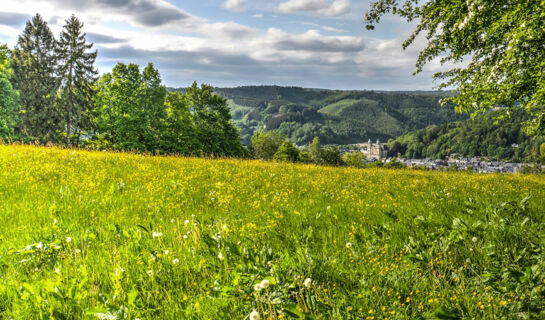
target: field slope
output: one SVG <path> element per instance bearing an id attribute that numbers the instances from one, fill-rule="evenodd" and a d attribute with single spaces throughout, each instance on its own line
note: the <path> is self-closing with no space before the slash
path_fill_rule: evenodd
<path id="1" fill-rule="evenodd" d="M 421 171 L 337 168 L 269 163 L 255 161 L 157 157 L 32 147 L 0 145 L 0 318 L 13 319 L 244 319 L 255 309 L 262 319 L 544 319 L 545 302 L 540 287 L 545 284 L 544 237 L 545 180 L 543 176 L 425 172 Z"/>

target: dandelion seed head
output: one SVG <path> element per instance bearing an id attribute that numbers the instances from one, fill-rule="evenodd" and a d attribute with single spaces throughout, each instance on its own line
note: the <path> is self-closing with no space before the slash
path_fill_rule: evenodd
<path id="1" fill-rule="evenodd" d="M 270 281 L 266 279 L 265 279 L 261 281 L 260 286 L 265 289 L 269 287 L 270 285 Z"/>
<path id="2" fill-rule="evenodd" d="M 255 310 L 251 312 L 249 318 L 250 316 L 250 320 L 259 320 L 260 318 L 260 317 L 259 313 Z"/>

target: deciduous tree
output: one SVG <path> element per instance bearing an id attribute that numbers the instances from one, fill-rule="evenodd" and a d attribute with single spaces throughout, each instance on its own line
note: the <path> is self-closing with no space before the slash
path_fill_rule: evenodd
<path id="1" fill-rule="evenodd" d="M 427 38 L 427 46 L 420 53 L 416 63 L 416 72 L 420 72 L 425 64 L 438 57 L 442 63 L 452 63 L 456 66 L 449 70 L 436 73 L 435 78 L 442 81 L 440 88 L 456 87 L 456 95 L 443 101 L 454 103 L 458 110 L 475 114 L 499 106 L 523 106 L 532 114 L 532 118 L 526 124 L 526 131 L 533 135 L 545 134 L 545 27 L 545 1 L 481 0 L 420 1 L 416 0 L 381 0 L 373 2 L 364 19 L 368 29 L 373 29 L 385 14 L 392 13 L 400 16 L 409 21 L 417 21 L 416 27 L 411 35 L 403 44 L 404 49 L 414 43 L 417 36 L 422 35 Z"/>

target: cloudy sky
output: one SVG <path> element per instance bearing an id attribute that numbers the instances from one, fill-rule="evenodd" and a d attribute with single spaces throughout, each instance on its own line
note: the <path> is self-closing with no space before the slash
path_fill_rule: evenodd
<path id="1" fill-rule="evenodd" d="M 288 85 L 318 88 L 343 89 L 428 90 L 434 87 L 431 76 L 440 66 L 436 63 L 430 64 L 421 75 L 412 76 L 418 50 L 423 42 L 404 51 L 400 45 L 411 31 L 412 26 L 394 17 L 386 17 L 375 31 L 367 31 L 362 24 L 362 18 L 371 0 L 96 0 L 3 0 L 0 9 L 0 42 L 13 46 L 25 23 L 33 14 L 40 13 L 49 24 L 54 34 L 58 35 L 66 19 L 73 13 L 84 22 L 88 40 L 93 42 L 99 53 L 97 63 L 100 72 L 107 72 L 118 62 L 144 64 L 152 62 L 160 71 L 166 85 L 176 87 L 186 86 L 195 80 L 217 86 L 234 86 L 260 84 Z"/>

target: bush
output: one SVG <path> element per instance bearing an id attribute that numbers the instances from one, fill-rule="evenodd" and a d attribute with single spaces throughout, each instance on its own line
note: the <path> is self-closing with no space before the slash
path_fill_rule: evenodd
<path id="1" fill-rule="evenodd" d="M 356 167 L 365 167 L 365 163 L 366 157 L 362 152 L 353 152 L 351 153 L 347 153 L 343 155 L 342 154 L 342 159 L 347 166 Z"/>
<path id="2" fill-rule="evenodd" d="M 261 159 L 268 160 L 272 159 L 275 154 L 278 150 L 281 145 L 285 140 L 285 136 L 275 131 L 271 131 L 265 132 L 258 131 L 252 136 L 251 140 L 251 144 L 255 158 Z"/>
<path id="3" fill-rule="evenodd" d="M 406 168 L 406 165 L 405 165 L 398 160 L 399 159 L 394 158 L 383 166 L 385 167 L 383 168 L 394 169 Z"/>
<path id="4" fill-rule="evenodd" d="M 283 161 L 296 162 L 298 159 L 299 154 L 299 150 L 290 142 L 286 140 L 282 143 L 278 149 L 278 151 L 274 154 L 273 159 L 279 161 Z"/>

